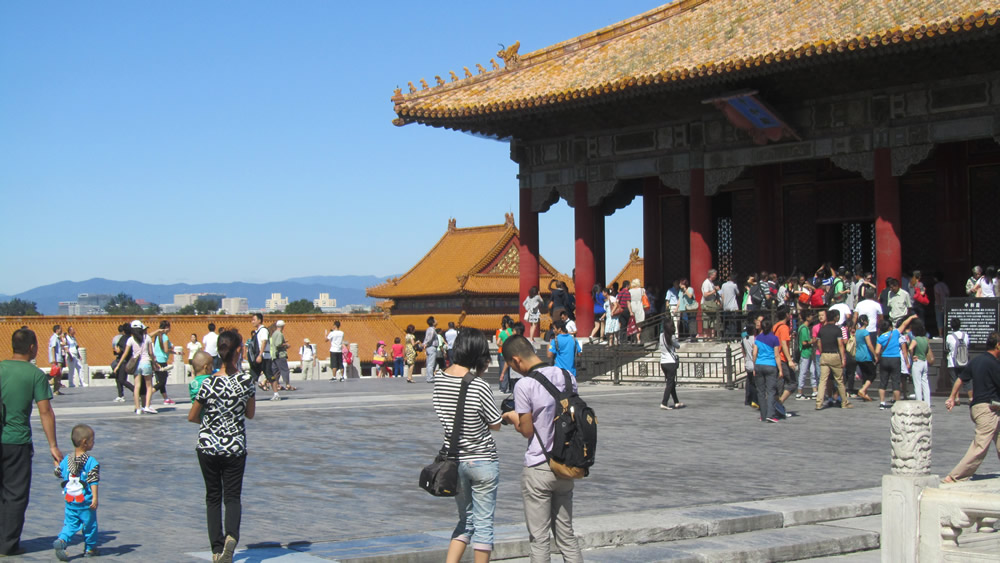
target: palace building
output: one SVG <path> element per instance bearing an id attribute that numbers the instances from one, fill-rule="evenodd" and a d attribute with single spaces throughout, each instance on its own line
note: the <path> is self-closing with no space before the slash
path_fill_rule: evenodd
<path id="1" fill-rule="evenodd" d="M 755 270 L 813 272 L 822 263 L 861 265 L 883 281 L 914 269 L 942 271 L 954 294 L 959 294 L 972 265 L 996 262 L 1000 237 L 1000 55 L 1000 0 L 836 0 L 678 0 L 603 29 L 522 55 L 519 43 L 496 54 L 500 62 L 434 86 L 394 92 L 395 125 L 421 124 L 509 140 L 511 158 L 518 163 L 519 217 L 519 297 L 544 280 L 538 249 L 538 216 L 561 198 L 575 209 L 575 277 L 580 288 L 600 280 L 604 259 L 604 218 L 642 195 L 644 284 L 666 289 L 674 278 L 688 277 L 697 291 L 709 268 L 744 273 Z M 585 334 L 592 324 L 589 292 L 577 293 L 578 327 Z M 448 282 L 456 290 L 467 282 Z"/>
<path id="2" fill-rule="evenodd" d="M 458 228 L 455 219 L 450 219 L 446 232 L 424 257 L 403 275 L 367 289 L 366 293 L 370 297 L 386 300 L 380 306 L 389 312 L 393 322 L 403 330 L 410 323 L 419 331 L 426 329 L 427 316 L 434 316 L 439 326 L 444 329 L 449 321 L 458 325 L 492 331 L 499 328 L 501 319 L 505 313 L 515 317 L 523 298 L 519 297 L 522 241 L 512 214 L 505 214 L 505 223 L 498 225 Z M 563 280 L 573 290 L 572 280 L 540 257 L 535 260 L 535 283 L 543 296 L 547 298 L 549 280 Z"/>

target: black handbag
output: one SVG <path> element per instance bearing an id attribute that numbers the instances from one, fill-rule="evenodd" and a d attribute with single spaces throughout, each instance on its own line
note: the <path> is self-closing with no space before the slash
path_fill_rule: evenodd
<path id="1" fill-rule="evenodd" d="M 459 394 L 452 431 L 447 449 L 443 446 L 433 462 L 421 470 L 419 482 L 420 487 L 432 495 L 442 497 L 453 497 L 458 495 L 458 442 L 462 432 L 464 416 L 464 409 L 468 388 L 475 375 L 470 372 L 463 377 Z"/>

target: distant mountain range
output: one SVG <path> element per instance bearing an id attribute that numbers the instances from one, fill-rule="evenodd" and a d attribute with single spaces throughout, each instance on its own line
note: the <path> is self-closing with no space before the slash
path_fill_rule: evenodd
<path id="1" fill-rule="evenodd" d="M 229 297 L 247 297 L 250 308 L 261 308 L 272 293 L 280 293 L 291 301 L 302 299 L 317 299 L 320 293 L 329 293 L 331 298 L 336 299 L 338 306 L 354 304 L 371 304 L 375 301 L 365 296 L 365 288 L 384 282 L 386 277 L 349 275 L 345 276 L 312 276 L 265 283 L 245 283 L 241 282 L 190 284 L 149 284 L 132 280 L 120 281 L 97 278 L 79 282 L 65 281 L 38 287 L 12 296 L 0 295 L 0 303 L 15 297 L 36 303 L 40 312 L 46 315 L 58 314 L 58 303 L 62 301 L 76 301 L 78 294 L 84 293 L 113 295 L 122 292 L 129 294 L 134 298 L 160 304 L 173 304 L 173 295 L 188 293 L 222 293 Z"/>

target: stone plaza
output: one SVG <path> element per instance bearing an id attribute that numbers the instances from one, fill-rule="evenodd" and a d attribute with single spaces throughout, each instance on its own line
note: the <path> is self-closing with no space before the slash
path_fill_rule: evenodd
<path id="1" fill-rule="evenodd" d="M 431 387 L 420 379 L 418 385 L 406 385 L 403 379 L 295 382 L 301 388 L 279 402 L 259 401 L 256 419 L 248 422 L 249 456 L 243 494 L 243 521 L 237 561 L 317 561 L 345 559 L 335 547 L 362 540 L 360 545 L 397 544 L 395 556 L 380 560 L 419 560 L 403 557 L 406 540 L 430 532 L 445 538 L 457 519 L 453 500 L 430 497 L 415 484 L 421 467 L 431 461 L 443 436 L 431 405 Z M 686 408 L 667 412 L 658 408 L 662 387 L 581 384 L 581 392 L 601 419 L 598 459 L 590 477 L 577 483 L 574 516 L 579 521 L 607 518 L 623 522 L 649 511 L 878 488 L 890 465 L 889 414 L 874 403 L 857 403 L 854 410 L 828 409 L 816 412 L 810 400 L 790 403 L 799 415 L 779 424 L 760 424 L 755 411 L 743 405 L 743 390 L 680 388 Z M 197 425 L 186 422 L 187 390 L 171 385 L 177 408 L 164 407 L 158 415 L 133 415 L 129 406 L 112 403 L 115 391 L 107 387 L 73 388 L 53 400 L 62 451 L 70 451 L 69 432 L 75 423 L 88 423 L 96 429 L 95 455 L 102 465 L 99 516 L 102 557 L 113 560 L 194 561 L 210 559 L 205 524 L 203 482 L 194 452 Z M 31 495 L 22 542 L 25 561 L 51 561 L 51 545 L 62 524 L 63 504 L 45 452 L 41 428 L 34 417 L 36 451 Z M 525 441 L 507 426 L 495 435 L 502 465 L 496 517 L 499 543 L 504 532 L 524 535 L 519 476 Z M 965 405 L 948 414 L 941 398 L 934 398 L 932 474 L 943 475 L 962 457 L 974 432 Z M 586 559 L 643 561 L 644 555 L 630 555 L 627 537 L 616 548 L 585 552 Z M 979 474 L 1000 472 L 1000 463 L 991 452 Z M 78 540 L 69 550 L 78 559 L 83 547 Z"/>

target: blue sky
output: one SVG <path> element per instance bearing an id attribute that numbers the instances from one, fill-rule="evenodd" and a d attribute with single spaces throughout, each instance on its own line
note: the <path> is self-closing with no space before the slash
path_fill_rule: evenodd
<path id="1" fill-rule="evenodd" d="M 419 125 L 392 126 L 392 89 L 488 62 L 502 44 L 520 40 L 522 54 L 592 31 L 658 6 L 659 1 L 608 0 L 472 2 L 441 0 L 432 2 L 199 2 L 1 2 L 0 13 L 0 191 L 5 210 L 0 226 L 0 293 L 12 294 L 55 281 L 100 277 L 157 283 L 231 281 L 261 282 L 305 275 L 392 274 L 404 272 L 442 236 L 450 216 L 461 226 L 502 223 L 504 212 L 518 212 L 516 169 L 507 144 Z M 541 253 L 564 273 L 573 269 L 573 211 L 562 201 L 540 217 Z M 611 276 L 624 264 L 630 248 L 641 247 L 641 200 L 607 218 L 607 263 Z"/>

